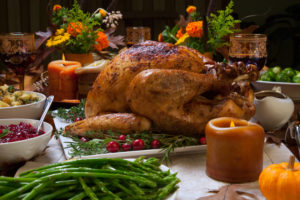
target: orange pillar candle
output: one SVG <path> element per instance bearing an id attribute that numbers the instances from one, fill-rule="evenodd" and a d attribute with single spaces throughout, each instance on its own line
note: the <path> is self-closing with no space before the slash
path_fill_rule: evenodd
<path id="1" fill-rule="evenodd" d="M 212 178 L 221 181 L 233 183 L 237 183 L 253 181 L 257 180 L 262 169 L 263 163 L 264 130 L 260 125 L 240 119 L 228 117 L 221 117 L 209 121 L 205 129 L 207 145 L 206 162 L 206 174 Z"/>
<path id="2" fill-rule="evenodd" d="M 59 101 L 63 99 L 74 99 L 76 98 L 77 86 L 77 78 L 74 70 L 82 66 L 81 65 L 80 63 L 75 61 L 71 61 L 57 60 L 58 61 L 53 61 L 48 64 L 49 86 L 49 90 L 50 94 L 54 95 L 56 101 Z"/>

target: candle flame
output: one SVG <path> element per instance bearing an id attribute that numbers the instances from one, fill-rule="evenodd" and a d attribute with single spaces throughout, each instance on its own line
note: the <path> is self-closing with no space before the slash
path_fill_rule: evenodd
<path id="1" fill-rule="evenodd" d="M 230 125 L 230 127 L 235 127 L 235 123 L 231 120 Z"/>
<path id="2" fill-rule="evenodd" d="M 63 52 L 62 56 L 62 60 L 65 61 L 65 56 Z"/>

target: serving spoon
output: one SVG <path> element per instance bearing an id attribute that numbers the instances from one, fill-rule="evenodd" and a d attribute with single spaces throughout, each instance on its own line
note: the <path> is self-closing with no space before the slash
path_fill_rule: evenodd
<path id="1" fill-rule="evenodd" d="M 38 134 L 43 122 L 48 111 L 53 101 L 54 97 L 52 94 L 51 96 L 47 97 L 47 98 L 44 105 L 43 110 L 41 117 L 37 126 L 36 133 L 37 134 Z"/>

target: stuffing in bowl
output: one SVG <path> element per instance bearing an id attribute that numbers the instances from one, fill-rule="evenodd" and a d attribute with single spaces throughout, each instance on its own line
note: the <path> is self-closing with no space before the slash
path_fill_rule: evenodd
<path id="1" fill-rule="evenodd" d="M 39 119 L 41 115 L 46 98 L 46 96 L 40 93 L 28 91 L 18 91 L 14 89 L 14 87 L 6 85 L 2 85 L 4 86 L 0 86 L 0 119 L 9 118 L 20 118 Z"/>

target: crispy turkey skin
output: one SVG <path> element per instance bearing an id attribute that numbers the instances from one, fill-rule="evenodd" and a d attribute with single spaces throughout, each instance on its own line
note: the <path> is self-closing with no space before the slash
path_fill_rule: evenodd
<path id="1" fill-rule="evenodd" d="M 151 41 L 146 42 L 135 45 L 128 49 L 123 51 L 113 59 L 109 65 L 101 72 L 94 83 L 92 88 L 88 94 L 85 107 L 85 111 L 86 117 L 96 116 L 103 113 L 110 112 L 130 112 L 130 111 L 125 94 L 130 81 L 140 72 L 147 69 L 180 69 L 200 73 L 204 73 L 206 69 L 204 65 L 203 57 L 195 51 L 184 46 L 177 46 L 167 43 L 162 43 Z"/>

